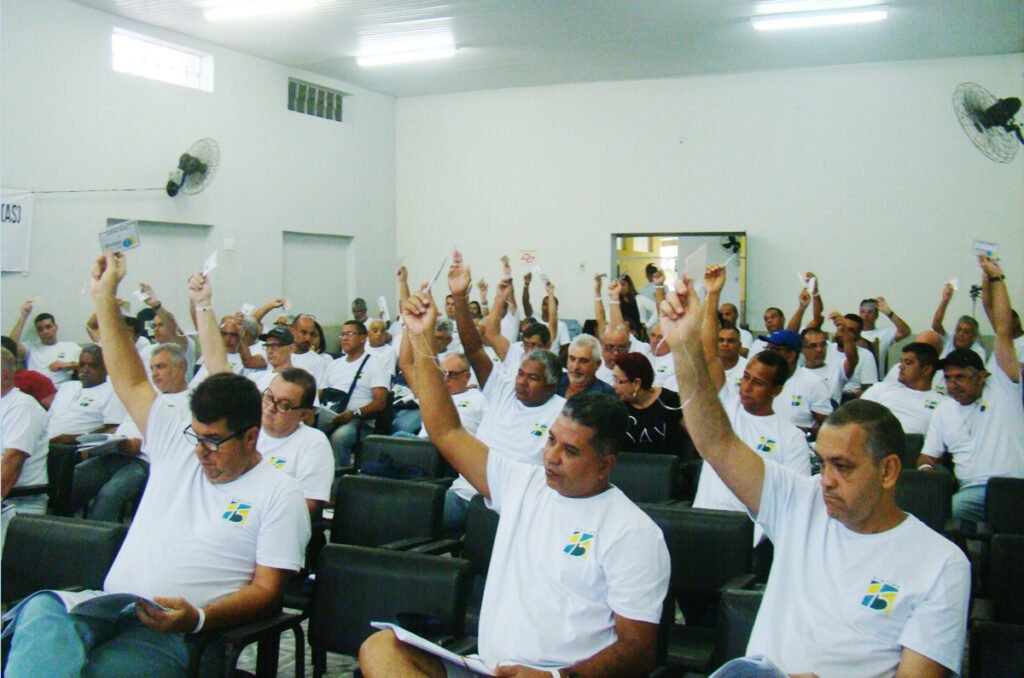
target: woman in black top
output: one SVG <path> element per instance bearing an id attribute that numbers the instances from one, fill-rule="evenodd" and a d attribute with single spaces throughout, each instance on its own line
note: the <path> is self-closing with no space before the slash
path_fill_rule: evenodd
<path id="1" fill-rule="evenodd" d="M 626 404 L 629 411 L 629 425 L 626 432 L 628 441 L 626 452 L 670 454 L 685 458 L 694 456 L 693 446 L 682 422 L 682 410 L 678 394 L 668 389 L 653 386 L 654 374 L 650 361 L 641 353 L 618 354 L 613 372 L 615 381 L 613 387 L 621 400 Z"/>

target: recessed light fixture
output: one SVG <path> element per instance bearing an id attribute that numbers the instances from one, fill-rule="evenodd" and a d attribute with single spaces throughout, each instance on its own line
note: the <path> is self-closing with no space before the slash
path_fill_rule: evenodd
<path id="1" fill-rule="evenodd" d="M 457 48 L 451 37 L 432 36 L 428 38 L 420 38 L 386 42 L 377 42 L 371 46 L 366 48 L 356 57 L 358 65 L 365 67 L 439 59 L 454 56 Z"/>
<path id="2" fill-rule="evenodd" d="M 846 9 L 823 12 L 806 12 L 757 16 L 750 18 L 754 29 L 763 31 L 833 26 L 875 22 L 885 20 L 888 16 L 888 8 L 882 4 L 854 9 Z"/>
<path id="3" fill-rule="evenodd" d="M 208 5 L 204 10 L 204 18 L 209 21 L 216 21 L 238 19 L 267 15 L 287 13 L 310 9 L 317 6 L 317 0 L 237 0 L 229 3 L 222 2 Z"/>

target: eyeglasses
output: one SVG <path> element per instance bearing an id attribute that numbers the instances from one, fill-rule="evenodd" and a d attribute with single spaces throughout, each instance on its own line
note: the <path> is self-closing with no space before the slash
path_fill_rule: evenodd
<path id="1" fill-rule="evenodd" d="M 306 409 L 305 407 L 293 405 L 287 401 L 275 399 L 267 389 L 262 394 L 262 405 L 267 408 L 271 408 L 282 414 L 285 414 L 293 410 Z"/>
<path id="2" fill-rule="evenodd" d="M 471 370 L 465 369 L 467 370 L 443 371 L 444 378 L 449 379 L 454 379 L 459 377 L 460 375 L 468 373 Z"/>
<path id="3" fill-rule="evenodd" d="M 618 345 L 606 344 L 602 346 L 604 350 L 609 352 L 622 353 L 628 352 L 629 345 Z"/>
<path id="4" fill-rule="evenodd" d="M 194 446 L 201 444 L 206 451 L 213 452 L 218 452 L 221 445 L 241 436 L 251 427 L 246 427 L 235 432 L 224 438 L 216 439 L 200 436 L 193 431 L 191 424 L 182 431 L 183 435 L 189 443 Z"/>

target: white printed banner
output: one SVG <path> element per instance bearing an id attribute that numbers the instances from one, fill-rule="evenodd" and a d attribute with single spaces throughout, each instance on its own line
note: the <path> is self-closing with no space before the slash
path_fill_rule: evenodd
<path id="1" fill-rule="evenodd" d="M 3 271 L 28 272 L 32 226 L 34 195 L 26 190 L 10 188 L 2 188 L 2 206 L 0 206 L 0 267 Z"/>

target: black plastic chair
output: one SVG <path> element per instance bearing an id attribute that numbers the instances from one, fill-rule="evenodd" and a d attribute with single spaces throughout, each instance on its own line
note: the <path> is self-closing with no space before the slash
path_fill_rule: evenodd
<path id="1" fill-rule="evenodd" d="M 619 453 L 611 475 L 611 482 L 635 503 L 663 503 L 679 499 L 679 489 L 681 475 L 679 459 L 672 455 L 645 453 Z"/>
<path id="2" fill-rule="evenodd" d="M 29 496 L 44 494 L 48 494 L 47 511 L 50 515 L 71 516 L 71 492 L 75 465 L 81 458 L 76 444 L 50 443 L 47 455 L 47 466 L 48 482 L 44 484 L 18 487 L 12 489 L 8 494 L 9 498 Z"/>
<path id="3" fill-rule="evenodd" d="M 986 521 L 991 532 L 995 533 L 1024 535 L 1024 479 L 1004 477 L 993 477 L 988 480 L 986 492 Z"/>
<path id="4" fill-rule="evenodd" d="M 444 506 L 445 488 L 439 485 L 348 474 L 339 479 L 336 501 L 330 531 L 330 543 L 374 547 L 383 546 L 406 549 L 442 539 L 442 519 Z"/>
<path id="5" fill-rule="evenodd" d="M 466 621 L 466 633 L 474 636 L 478 635 L 479 618 L 486 579 L 500 515 L 486 507 L 484 499 L 481 495 L 475 495 L 468 508 L 465 533 L 462 540 L 461 557 L 470 562 L 473 577 L 471 597 L 468 605 Z"/>
<path id="6" fill-rule="evenodd" d="M 2 562 L 2 601 L 5 607 L 38 590 L 80 588 L 102 590 L 104 581 L 127 533 L 127 527 L 123 525 L 59 516 L 19 514 L 12 519 L 5 538 Z"/>
<path id="7" fill-rule="evenodd" d="M 915 469 L 918 464 L 917 460 L 923 447 L 924 439 L 924 434 L 905 433 L 904 438 L 904 455 L 901 461 L 903 465 L 904 469 Z"/>
<path id="8" fill-rule="evenodd" d="M 436 447 L 428 440 L 423 439 L 401 438 L 379 435 L 371 435 L 363 440 L 360 458 L 360 466 L 361 472 L 368 463 L 379 463 L 388 461 L 421 469 L 423 478 L 436 478 L 441 475 L 442 459 Z"/>
<path id="9" fill-rule="evenodd" d="M 970 627 L 970 676 L 1024 676 L 1024 535 L 1006 534 L 995 534 L 991 537 L 986 587 L 989 597 L 975 599 L 972 604 Z"/>
<path id="10" fill-rule="evenodd" d="M 942 471 L 922 471 L 911 469 L 902 471 L 896 486 L 895 498 L 898 506 L 916 517 L 932 529 L 942 534 L 949 526 L 948 524 L 952 516 L 952 497 L 956 490 L 956 483 L 952 476 Z"/>
<path id="11" fill-rule="evenodd" d="M 677 603 L 684 613 L 685 625 L 672 625 L 669 643 L 669 666 L 683 670 L 707 673 L 719 663 L 718 633 L 716 628 L 721 591 L 725 588 L 744 588 L 753 582 L 753 523 L 745 513 L 691 508 L 674 505 L 644 505 L 643 508 L 662 529 L 671 560 L 672 569 L 669 592 L 662 615 L 673 615 Z"/>
<path id="12" fill-rule="evenodd" d="M 440 623 L 442 636 L 453 638 L 463 634 L 471 575 L 471 564 L 459 558 L 441 557 L 401 551 L 329 544 L 321 552 L 309 626 L 309 637 L 315 678 L 325 675 L 327 651 L 357 656 L 361 644 L 377 630 L 369 625 L 374 621 L 398 622 L 401 615 L 423 615 Z"/>
<path id="13" fill-rule="evenodd" d="M 756 584 L 745 588 L 727 588 L 722 591 L 718 612 L 718 655 L 715 661 L 720 664 L 746 655 L 746 650 L 764 593 L 763 584 Z"/>

